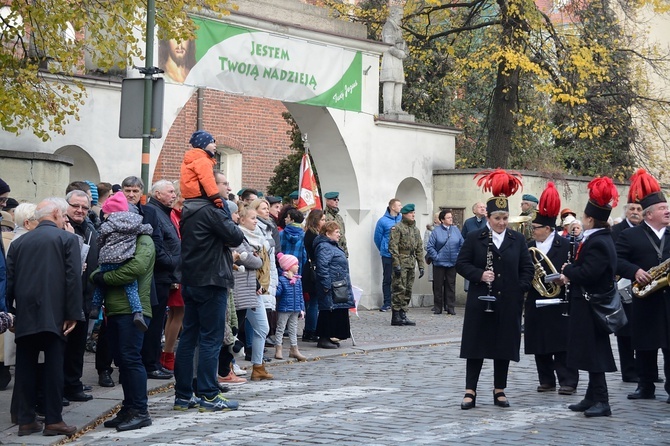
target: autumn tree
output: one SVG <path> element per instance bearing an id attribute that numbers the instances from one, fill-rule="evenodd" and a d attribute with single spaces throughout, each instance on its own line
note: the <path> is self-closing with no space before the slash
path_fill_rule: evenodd
<path id="1" fill-rule="evenodd" d="M 81 76 L 95 69 L 95 74 L 120 74 L 134 58 L 142 58 L 144 53 L 144 36 L 146 32 L 146 0 L 119 0 L 111 1 L 83 0 L 34 0 L 5 2 L 0 12 L 0 75 L 3 81 L 0 87 L 0 126 L 3 130 L 16 133 L 29 129 L 43 140 L 48 140 L 50 132 L 63 133 L 68 120 L 78 119 L 78 111 L 85 98 L 86 92 Z M 157 2 L 156 21 L 160 38 L 183 41 L 194 37 L 195 26 L 188 13 L 206 10 L 223 13 L 224 0 L 162 0 Z"/>

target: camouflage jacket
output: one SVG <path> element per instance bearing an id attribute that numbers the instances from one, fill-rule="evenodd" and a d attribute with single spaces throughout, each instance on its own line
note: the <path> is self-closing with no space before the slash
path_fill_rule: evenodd
<path id="1" fill-rule="evenodd" d="M 333 221 L 337 222 L 340 228 L 341 237 L 338 244 L 348 258 L 348 252 L 346 239 L 345 232 L 345 227 L 343 217 L 339 213 L 339 209 L 337 208 L 334 209 L 326 206 L 324 210 L 326 221 Z"/>
<path id="2" fill-rule="evenodd" d="M 416 263 L 419 269 L 424 269 L 423 242 L 419 231 L 414 221 L 409 221 L 404 218 L 392 228 L 389 243 L 389 252 L 392 258 L 393 267 L 409 268 L 413 269 Z"/>

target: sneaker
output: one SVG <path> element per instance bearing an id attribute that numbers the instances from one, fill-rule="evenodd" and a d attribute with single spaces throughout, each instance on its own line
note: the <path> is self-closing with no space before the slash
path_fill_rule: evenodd
<path id="1" fill-rule="evenodd" d="M 391 308 L 391 306 L 389 305 L 383 305 L 380 309 L 379 311 L 382 312 L 386 312 L 390 310 Z"/>
<path id="2" fill-rule="evenodd" d="M 235 375 L 231 370 L 227 376 L 225 377 L 218 376 L 218 382 L 222 384 L 235 385 L 243 384 L 247 382 L 246 378 L 241 378 Z"/>
<path id="3" fill-rule="evenodd" d="M 210 399 L 206 397 L 203 397 L 200 402 L 199 412 L 209 412 L 220 411 L 237 410 L 239 406 L 238 402 L 233 400 L 229 400 L 223 397 L 222 394 L 218 394 Z"/>
<path id="4" fill-rule="evenodd" d="M 175 398 L 174 407 L 173 405 L 173 410 L 185 411 L 189 409 L 192 409 L 200 407 L 202 400 L 194 395 L 192 395 L 190 399 Z"/>
<path id="5" fill-rule="evenodd" d="M 246 375 L 247 373 L 247 371 L 243 369 L 236 363 L 234 363 L 233 366 L 233 373 L 238 376 Z"/>

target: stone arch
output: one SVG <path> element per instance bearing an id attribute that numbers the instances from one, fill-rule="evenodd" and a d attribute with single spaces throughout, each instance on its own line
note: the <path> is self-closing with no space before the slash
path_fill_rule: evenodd
<path id="1" fill-rule="evenodd" d="M 415 206 L 415 211 L 417 216 L 424 215 L 428 215 L 432 222 L 431 211 L 428 206 L 428 198 L 426 192 L 426 190 L 421 182 L 417 179 L 413 177 L 407 177 L 400 182 L 397 189 L 396 196 L 401 202 L 404 205 L 412 202 Z"/>
<path id="2" fill-rule="evenodd" d="M 75 145 L 66 145 L 56 150 L 54 154 L 67 156 L 73 159 L 73 164 L 69 172 L 70 182 L 84 180 L 90 181 L 97 184 L 100 180 L 100 173 L 97 164 L 88 152 L 79 146 Z"/>

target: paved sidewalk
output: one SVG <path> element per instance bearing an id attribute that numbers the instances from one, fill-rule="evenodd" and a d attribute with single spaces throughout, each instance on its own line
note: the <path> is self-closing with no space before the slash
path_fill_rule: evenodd
<path id="1" fill-rule="evenodd" d="M 407 315 L 418 323 L 416 327 L 394 327 L 390 325 L 391 313 L 360 309 L 357 315 L 351 314 L 351 324 L 355 345 L 351 339 L 344 341 L 338 350 L 317 349 L 315 343 L 305 343 L 299 340 L 300 350 L 310 361 L 325 357 L 335 357 L 371 351 L 395 348 L 460 342 L 463 308 L 457 308 L 457 315 L 449 316 L 444 313 L 440 315 L 433 315 L 429 307 L 411 308 Z M 85 357 L 84 384 L 93 386 L 93 400 L 83 403 L 72 402 L 69 407 L 63 407 L 63 419 L 69 424 L 74 424 L 82 431 L 113 411 L 123 398 L 116 370 L 112 375 L 117 385 L 112 388 L 103 388 L 97 385 L 97 374 L 94 367 L 94 355 L 87 352 Z M 18 427 L 11 424 L 9 410 L 14 379 L 5 391 L 0 392 L 0 444 L 48 445 L 62 443 L 66 437 L 45 437 L 38 434 L 21 437 L 17 435 Z M 167 380 L 149 380 L 149 388 L 154 392 L 159 392 L 174 381 Z M 274 360 L 268 364 L 271 368 L 285 365 L 296 360 Z M 238 363 L 243 367 L 250 367 L 250 363 L 242 359 Z M 297 332 L 302 333 L 302 321 Z M 266 356 L 272 357 L 270 348 Z M 284 345 L 289 346 L 286 339 Z"/>

